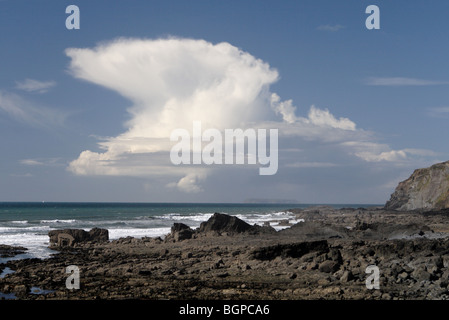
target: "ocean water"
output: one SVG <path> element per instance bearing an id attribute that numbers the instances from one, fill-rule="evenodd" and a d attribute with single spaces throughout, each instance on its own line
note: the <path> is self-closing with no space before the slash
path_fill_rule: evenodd
<path id="1" fill-rule="evenodd" d="M 195 228 L 208 219 L 213 213 L 218 212 L 237 216 L 252 225 L 256 224 L 261 225 L 266 221 L 281 219 L 295 220 L 295 216 L 288 210 L 292 208 L 304 208 L 310 206 L 305 204 L 225 204 L 181 203 L 10 203 L 0 203 L 0 244 L 22 246 L 28 249 L 26 254 L 15 257 L 18 258 L 31 257 L 48 258 L 54 251 L 48 249 L 49 241 L 48 232 L 52 230 L 70 228 L 79 228 L 87 231 L 95 227 L 108 229 L 111 240 L 129 236 L 138 238 L 145 237 L 163 237 L 168 234 L 173 223 L 180 222 Z M 271 225 L 278 230 L 283 228 L 275 224 Z M 351 206 L 360 207 L 360 205 L 340 205 L 346 207 Z"/>

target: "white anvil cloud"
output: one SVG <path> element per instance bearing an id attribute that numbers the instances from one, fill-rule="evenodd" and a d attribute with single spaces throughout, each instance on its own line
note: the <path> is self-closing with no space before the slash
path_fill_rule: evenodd
<path id="1" fill-rule="evenodd" d="M 131 101 L 133 105 L 127 110 L 131 118 L 125 124 L 127 130 L 118 136 L 98 143 L 104 152 L 83 151 L 78 158 L 71 162 L 68 169 L 77 175 L 166 176 L 168 180 L 167 186 L 188 192 L 199 192 L 203 190 L 199 185 L 215 167 L 203 166 L 175 166 L 170 162 L 169 153 L 171 147 L 170 134 L 176 128 L 191 129 L 193 121 L 200 121 L 203 127 L 222 130 L 229 128 L 256 128 L 279 129 L 279 138 L 295 136 L 308 140 L 325 141 L 341 144 L 342 150 L 347 150 L 350 145 L 341 143 L 350 140 L 357 149 L 352 150 L 353 154 L 368 161 L 390 160 L 388 145 L 376 149 L 381 158 L 374 155 L 366 156 L 357 141 L 371 139 L 370 134 L 356 128 L 356 124 L 347 118 L 336 118 L 326 109 L 322 110 L 312 105 L 306 118 L 295 115 L 296 109 L 291 100 L 283 101 L 276 93 L 270 92 L 270 86 L 279 80 L 278 72 L 263 61 L 227 43 L 213 44 L 203 40 L 170 38 L 157 40 L 143 39 L 119 39 L 90 48 L 71 48 L 66 50 L 66 55 L 71 59 L 69 68 L 73 76 L 115 91 Z M 297 144 L 283 147 L 300 149 Z"/>

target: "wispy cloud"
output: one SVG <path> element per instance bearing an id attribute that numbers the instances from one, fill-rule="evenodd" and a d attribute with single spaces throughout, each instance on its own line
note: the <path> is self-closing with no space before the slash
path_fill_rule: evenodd
<path id="1" fill-rule="evenodd" d="M 448 118 L 449 116 L 449 106 L 445 106 L 447 107 L 439 107 L 429 108 L 428 111 L 428 115 L 432 117 L 439 118 Z"/>
<path id="2" fill-rule="evenodd" d="M 48 91 L 48 90 L 56 85 L 56 81 L 42 81 L 26 78 L 28 79 L 26 79 L 22 81 L 16 81 L 16 88 L 24 91 L 31 92 L 40 93 L 44 93 Z"/>
<path id="3" fill-rule="evenodd" d="M 33 159 L 24 159 L 19 161 L 21 163 L 19 164 L 30 166 L 38 166 L 43 165 L 43 163 L 37 160 Z"/>
<path id="4" fill-rule="evenodd" d="M 331 32 L 336 32 L 340 31 L 340 30 L 345 28 L 346 27 L 339 24 L 335 24 L 337 25 L 321 25 L 317 27 L 317 30 Z"/>
<path id="5" fill-rule="evenodd" d="M 18 95 L 8 92 L 0 91 L 0 110 L 7 114 L 11 117 L 20 122 L 37 127 L 44 127 L 61 126 L 63 125 L 68 114 L 56 109 L 37 105 L 25 99 Z"/>
<path id="6" fill-rule="evenodd" d="M 362 159 L 367 162 L 388 162 L 403 163 L 414 158 L 414 160 L 421 158 L 435 157 L 440 155 L 438 153 L 428 149 L 408 148 L 397 150 L 391 149 L 387 144 L 365 141 L 349 141 L 341 143 L 342 145 L 348 147 L 350 151 L 354 153 L 354 155 Z"/>
<path id="7" fill-rule="evenodd" d="M 19 163 L 23 165 L 30 166 L 61 166 L 65 164 L 61 163 L 61 158 L 41 158 L 39 159 L 25 159 L 19 160 Z"/>
<path id="8" fill-rule="evenodd" d="M 393 162 L 398 162 L 407 159 L 407 154 L 405 151 L 401 150 L 391 150 L 389 151 L 385 151 L 378 154 L 374 152 L 369 151 L 356 153 L 355 155 L 363 159 L 368 162 L 378 162 L 382 161 Z"/>
<path id="9" fill-rule="evenodd" d="M 295 163 L 290 163 L 285 165 L 286 167 L 295 168 L 328 168 L 340 166 L 338 164 L 329 162 L 293 162 Z"/>
<path id="10" fill-rule="evenodd" d="M 402 150 L 408 154 L 417 156 L 428 157 L 436 157 L 441 156 L 441 154 L 432 150 L 425 149 L 411 148 L 407 148 Z"/>
<path id="11" fill-rule="evenodd" d="M 449 81 L 437 81 L 422 79 L 415 78 L 399 77 L 370 77 L 365 80 L 365 85 L 376 86 L 426 86 L 441 85 L 445 85 L 449 84 Z"/>

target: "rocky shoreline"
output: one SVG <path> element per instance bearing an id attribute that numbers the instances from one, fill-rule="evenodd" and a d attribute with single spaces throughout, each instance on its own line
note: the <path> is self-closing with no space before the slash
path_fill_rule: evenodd
<path id="1" fill-rule="evenodd" d="M 449 300 L 449 233 L 448 212 L 401 212 L 385 210 L 381 208 L 337 209 L 322 206 L 303 209 L 292 209 L 298 219 L 304 219 L 304 222 L 282 221 L 288 228 L 277 232 L 270 226 L 252 226 L 237 218 L 217 213 L 195 230 L 181 224 L 174 224 L 171 233 L 164 238 L 124 238 L 105 242 L 105 233 L 98 229 L 88 235 L 100 234 L 102 238 L 97 240 L 91 236 L 77 242 L 75 236 L 68 236 L 70 231 L 61 232 L 69 243 L 58 243 L 58 233 L 52 233 L 55 254 L 47 259 L 32 259 L 10 260 L 0 265 L 0 275 L 6 268 L 15 271 L 0 277 L 0 294 L 22 300 L 28 300 L 159 299 L 213 300 L 217 299 L 306 300 L 316 299 L 339 300 L 413 300 L 420 299 Z M 80 276 L 80 289 L 66 289 L 67 276 L 66 267 L 70 265 L 78 266 Z M 367 279 L 371 273 L 366 273 L 369 264 L 379 269 L 379 289 L 367 289 Z M 0 246 L 0 255 L 7 257 L 23 252 L 24 248 Z"/>

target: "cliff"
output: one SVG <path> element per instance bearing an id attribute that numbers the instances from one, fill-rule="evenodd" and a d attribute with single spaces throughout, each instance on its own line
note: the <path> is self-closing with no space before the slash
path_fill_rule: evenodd
<path id="1" fill-rule="evenodd" d="M 385 209 L 402 211 L 413 210 L 439 210 L 449 208 L 449 161 L 436 164 L 429 167 L 415 170 L 409 178 L 399 183 L 389 201 L 386 202 Z"/>

